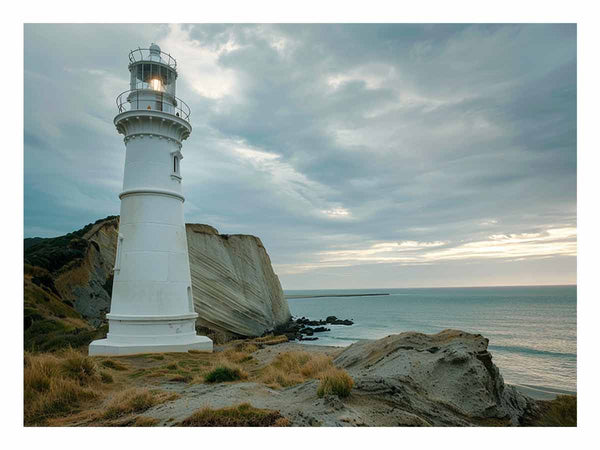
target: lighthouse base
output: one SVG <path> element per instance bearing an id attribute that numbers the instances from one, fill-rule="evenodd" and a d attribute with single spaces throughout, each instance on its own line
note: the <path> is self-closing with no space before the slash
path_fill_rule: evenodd
<path id="1" fill-rule="evenodd" d="M 129 355 L 149 353 L 187 352 L 190 350 L 194 350 L 206 352 L 213 352 L 213 344 L 210 338 L 203 336 L 196 336 L 193 341 L 184 343 L 174 344 L 124 344 L 112 342 L 108 339 L 104 339 L 93 341 L 89 346 L 89 356 L 100 355 L 112 356 L 121 355 Z"/>
<path id="2" fill-rule="evenodd" d="M 195 319 L 198 314 L 193 313 L 177 316 L 132 316 L 108 314 L 109 324 L 109 332 L 106 339 L 93 341 L 89 346 L 89 355 L 129 355 L 145 353 L 184 352 L 192 350 L 212 352 L 213 344 L 211 338 L 196 335 L 195 326 Z"/>

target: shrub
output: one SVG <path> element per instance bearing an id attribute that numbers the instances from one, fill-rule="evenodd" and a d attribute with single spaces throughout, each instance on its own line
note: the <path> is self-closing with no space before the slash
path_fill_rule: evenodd
<path id="1" fill-rule="evenodd" d="M 210 383 L 217 382 L 223 382 L 236 381 L 242 379 L 247 378 L 247 374 L 238 368 L 226 366 L 219 366 L 210 372 L 205 376 L 205 381 Z"/>
<path id="2" fill-rule="evenodd" d="M 218 426 L 227 427 L 256 427 L 289 426 L 289 420 L 283 417 L 278 411 L 256 408 L 247 403 L 244 403 L 239 405 L 220 409 L 203 408 L 181 422 L 179 426 L 198 427 L 214 427 Z"/>
<path id="3" fill-rule="evenodd" d="M 354 385 L 353 379 L 349 376 L 347 372 L 342 369 L 332 368 L 321 375 L 321 381 L 318 387 L 317 392 L 318 396 L 322 397 L 326 395 L 336 395 L 342 398 L 349 396 Z"/>

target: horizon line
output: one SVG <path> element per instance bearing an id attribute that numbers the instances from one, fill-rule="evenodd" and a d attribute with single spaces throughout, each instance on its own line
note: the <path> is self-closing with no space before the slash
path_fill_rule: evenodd
<path id="1" fill-rule="evenodd" d="M 318 290 L 323 291 L 327 290 L 332 291 L 366 290 L 375 290 L 375 289 L 384 291 L 387 289 L 450 289 L 455 288 L 455 289 L 478 288 L 499 288 L 506 287 L 504 288 L 515 287 L 569 287 L 573 286 L 577 287 L 577 282 L 572 284 L 551 284 L 507 285 L 497 285 L 463 286 L 453 286 L 413 287 L 393 287 L 381 288 L 377 287 L 373 288 L 372 287 L 360 288 L 327 288 L 305 289 L 288 289 L 282 288 L 283 291 L 292 291 L 294 290 L 299 291 Z"/>

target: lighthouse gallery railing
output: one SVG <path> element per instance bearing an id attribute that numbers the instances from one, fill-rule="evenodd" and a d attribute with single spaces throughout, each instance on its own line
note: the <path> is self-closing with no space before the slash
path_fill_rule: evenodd
<path id="1" fill-rule="evenodd" d="M 191 112 L 189 106 L 182 100 L 162 92 L 157 92 L 152 90 L 140 89 L 128 90 L 123 92 L 116 98 L 116 102 L 119 113 L 137 110 L 157 110 L 177 116 L 188 122 Z M 154 96 L 151 100 L 146 97 L 139 98 L 145 94 L 150 94 Z"/>

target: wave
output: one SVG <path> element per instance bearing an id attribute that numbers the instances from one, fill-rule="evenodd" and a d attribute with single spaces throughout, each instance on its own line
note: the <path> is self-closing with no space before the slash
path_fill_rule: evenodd
<path id="1" fill-rule="evenodd" d="M 572 358 L 576 359 L 577 356 L 576 353 L 565 353 L 549 351 L 541 350 L 533 349 L 535 348 L 516 346 L 511 346 L 489 345 L 489 350 L 495 350 L 534 355 L 554 357 L 561 358 Z"/>

